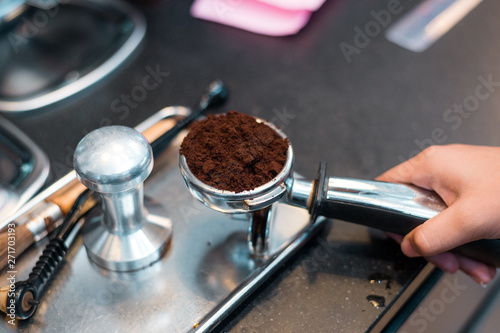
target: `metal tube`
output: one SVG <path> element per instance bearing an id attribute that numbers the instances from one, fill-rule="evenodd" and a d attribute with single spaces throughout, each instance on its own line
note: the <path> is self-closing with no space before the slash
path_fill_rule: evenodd
<path id="1" fill-rule="evenodd" d="M 442 200 L 433 192 L 418 188 L 399 184 L 352 179 L 329 177 L 326 182 L 326 194 L 319 206 L 317 213 L 322 216 L 333 217 L 355 222 L 380 229 L 404 235 L 423 222 L 433 217 L 446 207 Z"/>
<path id="2" fill-rule="evenodd" d="M 251 256 L 255 258 L 266 258 L 269 254 L 269 232 L 270 226 L 272 219 L 272 205 L 260 210 L 258 210 L 253 212 L 250 223 L 249 227 L 248 238 L 248 243 Z"/>
<path id="3" fill-rule="evenodd" d="M 143 185 L 141 184 L 136 187 L 129 190 L 117 193 L 99 193 L 100 200 L 104 211 L 106 212 L 103 221 L 106 227 L 110 232 L 121 235 L 130 234 L 141 228 L 146 220 L 143 207 Z"/>
<path id="4" fill-rule="evenodd" d="M 309 180 L 298 179 L 294 179 L 293 184 L 288 193 L 288 199 L 287 203 L 298 207 L 307 209 L 310 205 L 311 194 L 313 190 L 313 183 Z"/>

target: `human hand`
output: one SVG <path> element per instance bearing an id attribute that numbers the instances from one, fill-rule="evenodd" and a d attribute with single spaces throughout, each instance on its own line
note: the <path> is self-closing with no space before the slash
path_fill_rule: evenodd
<path id="1" fill-rule="evenodd" d="M 461 145 L 449 145 L 447 146 L 431 146 L 409 160 L 398 165 L 379 176 L 376 180 L 398 183 L 411 184 L 434 191 L 444 200 L 448 207 L 437 215 L 416 228 L 403 237 L 398 235 L 389 234 L 392 238 L 401 243 L 401 248 L 404 254 L 410 257 L 422 256 L 445 271 L 453 273 L 460 269 L 469 275 L 478 283 L 485 284 L 495 277 L 496 268 L 448 251 L 458 246 L 478 239 L 500 239 L 500 148 L 492 147 Z"/>

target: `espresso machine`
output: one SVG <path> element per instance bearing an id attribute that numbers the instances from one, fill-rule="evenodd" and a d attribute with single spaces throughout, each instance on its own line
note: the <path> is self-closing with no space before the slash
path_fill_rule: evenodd
<path id="1" fill-rule="evenodd" d="M 106 78 L 117 69 L 123 66 L 138 49 L 146 32 L 146 24 L 143 15 L 125 1 L 96 1 L 78 0 L 74 1 L 42 0 L 25 1 L 21 0 L 7 0 L 0 3 L 0 71 L 0 111 L 11 113 L 24 112 L 43 108 L 61 101 L 71 96 L 78 96 L 80 92 Z"/>

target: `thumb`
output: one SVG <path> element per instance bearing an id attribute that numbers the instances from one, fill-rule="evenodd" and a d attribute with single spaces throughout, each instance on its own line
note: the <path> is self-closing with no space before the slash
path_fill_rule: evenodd
<path id="1" fill-rule="evenodd" d="M 477 229 L 471 221 L 467 221 L 467 216 L 460 207 L 457 201 L 455 204 L 447 208 L 434 217 L 414 229 L 406 235 L 401 244 L 401 248 L 404 254 L 410 257 L 427 256 L 432 256 L 447 251 L 474 240 L 480 239 Z"/>

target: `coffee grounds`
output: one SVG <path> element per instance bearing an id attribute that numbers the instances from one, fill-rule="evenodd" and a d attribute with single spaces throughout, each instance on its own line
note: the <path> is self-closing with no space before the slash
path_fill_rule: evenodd
<path id="1" fill-rule="evenodd" d="M 257 122 L 255 118 L 235 111 L 231 111 L 224 115 L 211 115 L 206 119 L 195 124 L 182 142 L 180 154 L 185 156 L 189 168 L 196 177 L 203 182 L 218 189 L 239 192 L 253 189 L 270 181 L 282 170 L 286 160 L 289 143 L 287 139 L 282 138 L 270 127 L 265 124 Z"/>

